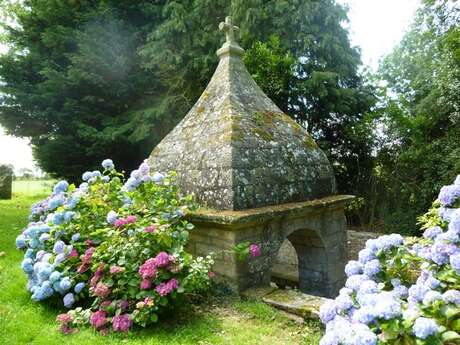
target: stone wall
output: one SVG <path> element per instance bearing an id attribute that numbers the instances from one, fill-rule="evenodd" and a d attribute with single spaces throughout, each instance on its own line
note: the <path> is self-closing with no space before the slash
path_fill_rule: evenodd
<path id="1" fill-rule="evenodd" d="M 8 165 L 0 165 L 0 199 L 11 199 L 12 195 L 12 188 L 13 172 L 12 168 Z"/>

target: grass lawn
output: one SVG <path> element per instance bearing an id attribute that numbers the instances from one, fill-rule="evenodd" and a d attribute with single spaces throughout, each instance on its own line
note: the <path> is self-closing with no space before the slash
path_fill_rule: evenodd
<path id="1" fill-rule="evenodd" d="M 15 344 L 92 344 L 141 344 L 145 345 L 156 344 L 196 344 L 200 345 L 217 344 L 261 344 L 265 345 L 300 344 L 312 345 L 318 343 L 321 334 L 321 330 L 318 323 L 312 321 L 305 324 L 298 324 L 288 319 L 285 315 L 262 303 L 255 301 L 242 300 L 236 297 L 229 297 L 198 305 L 193 305 L 180 311 L 174 318 L 162 322 L 147 329 L 137 329 L 126 334 L 111 334 L 103 337 L 89 328 L 81 329 L 78 333 L 66 336 L 61 334 L 55 321 L 56 315 L 64 310 L 58 310 L 49 306 L 31 301 L 30 296 L 26 289 L 26 278 L 19 266 L 22 259 L 22 252 L 15 249 L 14 241 L 16 236 L 27 223 L 27 217 L 31 204 L 46 195 L 51 185 L 40 181 L 16 181 L 13 187 L 13 199 L 8 201 L 0 200 L 0 251 L 5 253 L 0 258 L 0 344 L 10 345 Z"/>

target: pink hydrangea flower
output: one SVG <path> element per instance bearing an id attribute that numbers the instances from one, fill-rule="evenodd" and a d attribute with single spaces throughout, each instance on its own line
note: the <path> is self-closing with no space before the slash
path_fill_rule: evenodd
<path id="1" fill-rule="evenodd" d="M 124 332 L 128 331 L 132 324 L 132 321 L 129 315 L 130 314 L 120 314 L 122 315 L 114 316 L 112 319 L 112 327 L 114 331 L 123 332 Z"/>
<path id="2" fill-rule="evenodd" d="M 143 279 L 147 279 L 154 278 L 156 275 L 157 271 L 155 259 L 149 258 L 151 259 L 146 260 L 139 268 L 139 273 Z"/>
<path id="3" fill-rule="evenodd" d="M 96 286 L 96 285 L 98 282 L 102 277 L 104 268 L 104 264 L 101 264 L 96 271 L 90 281 L 90 286 L 92 287 Z"/>
<path id="4" fill-rule="evenodd" d="M 93 247 L 89 247 L 85 252 L 82 258 L 82 262 L 85 264 L 86 264 L 90 263 L 92 256 L 95 250 L 95 248 Z"/>
<path id="5" fill-rule="evenodd" d="M 143 290 L 147 290 L 151 288 L 152 286 L 152 282 L 148 279 L 143 279 L 140 284 L 140 288 Z"/>
<path id="6" fill-rule="evenodd" d="M 165 296 L 172 292 L 174 290 L 178 288 L 178 280 L 174 278 L 173 278 L 166 282 L 160 283 L 155 289 L 160 295 L 161 296 Z"/>
<path id="7" fill-rule="evenodd" d="M 160 252 L 155 258 L 155 260 L 156 266 L 161 268 L 164 267 L 168 266 L 171 261 L 171 257 L 168 253 L 164 252 Z"/>
<path id="8" fill-rule="evenodd" d="M 89 268 L 89 264 L 85 263 L 83 263 L 77 268 L 77 272 L 79 273 L 83 273 L 86 272 Z"/>
<path id="9" fill-rule="evenodd" d="M 94 243 L 91 239 L 87 239 L 85 242 L 85 244 L 89 246 L 93 246 Z"/>
<path id="10" fill-rule="evenodd" d="M 249 248 L 249 252 L 252 257 L 259 257 L 261 255 L 261 251 L 259 246 L 256 244 L 251 244 Z"/>
<path id="11" fill-rule="evenodd" d="M 100 304 L 100 306 L 101 308 L 105 308 L 111 305 L 112 303 L 112 301 L 108 300 L 104 301 Z"/>
<path id="12" fill-rule="evenodd" d="M 99 297 L 103 298 L 107 297 L 110 293 L 111 291 L 109 287 L 102 283 L 98 283 L 94 289 L 94 295 Z"/>
<path id="13" fill-rule="evenodd" d="M 60 322 L 58 323 L 66 324 L 72 321 L 72 316 L 67 313 L 62 313 L 64 314 L 60 314 L 56 317 L 56 321 Z"/>
<path id="14" fill-rule="evenodd" d="M 155 225 L 151 225 L 147 227 L 143 230 L 148 233 L 152 233 L 156 231 L 156 227 Z"/>
<path id="15" fill-rule="evenodd" d="M 211 279 L 216 277 L 216 273 L 211 271 L 208 272 L 208 277 L 211 278 Z"/>
<path id="16" fill-rule="evenodd" d="M 107 314 L 105 311 L 101 310 L 100 310 L 93 313 L 90 318 L 90 323 L 94 328 L 99 329 L 103 327 L 107 322 Z"/>
<path id="17" fill-rule="evenodd" d="M 112 274 L 116 274 L 124 271 L 125 269 L 123 267 L 117 266 L 111 266 L 110 269 L 110 273 Z"/>
<path id="18" fill-rule="evenodd" d="M 114 222 L 114 226 L 117 228 L 120 228 L 126 225 L 127 223 L 125 219 L 124 218 L 120 218 L 118 219 Z"/>
<path id="19" fill-rule="evenodd" d="M 137 219 L 137 217 L 133 215 L 130 215 L 126 217 L 126 222 L 129 223 L 135 223 Z"/>
<path id="20" fill-rule="evenodd" d="M 74 247 L 69 254 L 69 258 L 78 257 L 78 253 L 76 249 Z"/>

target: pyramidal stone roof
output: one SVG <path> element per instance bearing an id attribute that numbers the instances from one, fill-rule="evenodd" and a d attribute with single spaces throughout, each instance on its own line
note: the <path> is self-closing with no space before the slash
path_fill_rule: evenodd
<path id="1" fill-rule="evenodd" d="M 160 142 L 150 155 L 148 161 L 153 170 L 163 172 L 176 171 L 178 184 L 182 193 L 194 193 L 197 201 L 203 206 L 223 210 L 237 210 L 309 200 L 335 194 L 335 181 L 330 163 L 323 152 L 305 130 L 276 106 L 263 92 L 248 73 L 242 60 L 243 50 L 238 44 L 235 37 L 239 29 L 231 23 L 231 19 L 228 17 L 219 27 L 226 35 L 226 41 L 217 52 L 220 62 L 209 84 L 199 99 L 182 121 Z"/>

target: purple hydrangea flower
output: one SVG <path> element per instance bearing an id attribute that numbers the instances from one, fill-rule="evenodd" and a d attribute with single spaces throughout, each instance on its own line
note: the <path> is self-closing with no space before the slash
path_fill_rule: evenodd
<path id="1" fill-rule="evenodd" d="M 72 293 L 68 293 L 64 296 L 63 300 L 64 306 L 68 308 L 71 308 L 74 303 L 75 303 L 75 299 L 73 294 Z"/>
<path id="2" fill-rule="evenodd" d="M 456 202 L 456 201 L 460 196 L 460 185 L 454 184 L 455 185 L 450 185 L 442 187 L 439 194 L 438 199 L 442 206 L 450 206 Z"/>
<path id="3" fill-rule="evenodd" d="M 438 227 L 440 226 L 434 226 L 436 227 L 431 227 L 425 230 L 423 234 L 423 237 L 430 239 L 434 239 L 435 237 L 443 232 L 442 228 Z"/>
<path id="4" fill-rule="evenodd" d="M 112 211 L 109 211 L 106 217 L 107 223 L 110 224 L 114 224 L 117 219 L 118 219 L 118 215 L 115 211 L 111 210 Z"/>

